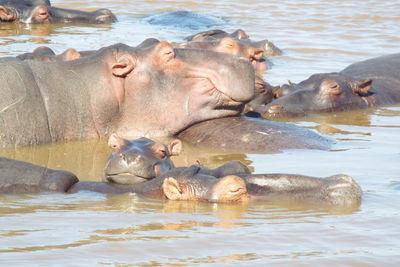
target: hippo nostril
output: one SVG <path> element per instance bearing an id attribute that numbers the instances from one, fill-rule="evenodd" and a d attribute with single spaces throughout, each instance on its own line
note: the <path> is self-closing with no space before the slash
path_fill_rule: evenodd
<path id="1" fill-rule="evenodd" d="M 277 113 L 282 110 L 283 106 L 281 105 L 274 105 L 270 107 L 269 106 L 268 112 L 271 113 Z"/>

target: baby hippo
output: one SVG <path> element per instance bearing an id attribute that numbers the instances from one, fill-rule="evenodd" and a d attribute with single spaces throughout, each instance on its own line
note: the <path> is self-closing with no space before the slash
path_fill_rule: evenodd
<path id="1" fill-rule="evenodd" d="M 130 140 L 119 137 L 115 134 L 111 134 L 108 141 L 108 145 L 113 151 L 107 161 L 104 171 L 105 176 L 104 181 L 117 183 L 120 184 L 136 184 L 156 177 L 175 167 L 170 157 L 178 155 L 181 151 L 182 147 L 181 141 L 177 139 L 167 145 L 159 143 L 144 137 L 138 139 Z"/>

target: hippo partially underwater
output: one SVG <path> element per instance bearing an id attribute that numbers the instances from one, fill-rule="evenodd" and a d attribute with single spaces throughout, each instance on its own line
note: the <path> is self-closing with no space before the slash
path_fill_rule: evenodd
<path id="1" fill-rule="evenodd" d="M 190 200 L 214 202 L 241 202 L 258 200 L 277 201 L 290 201 L 331 205 L 354 205 L 360 203 L 362 192 L 358 184 L 349 176 L 341 174 L 323 178 L 289 174 L 251 174 L 247 167 L 238 161 L 232 161 L 214 169 L 210 169 L 196 165 L 185 167 L 174 168 L 169 157 L 178 152 L 180 144 L 174 140 L 170 145 L 160 144 L 148 139 L 139 139 L 131 141 L 113 136 L 108 144 L 114 149 L 114 154 L 110 156 L 105 169 L 107 182 L 91 182 L 79 181 L 75 175 L 69 172 L 54 170 L 28 163 L 0 157 L 0 193 L 33 193 L 51 191 L 67 193 L 75 193 L 81 191 L 91 191 L 110 194 L 132 192 L 144 197 L 177 200 Z M 142 177 L 143 181 L 137 179 L 138 166 L 148 170 L 142 170 L 141 173 L 149 173 L 148 177 Z M 118 168 L 113 168 L 112 175 L 108 175 L 110 163 Z M 153 172 L 157 164 L 164 166 L 158 168 L 158 173 Z M 170 148 L 174 153 L 164 152 Z M 113 147 L 116 145 L 124 144 L 120 147 Z M 140 147 L 145 153 L 140 153 Z M 150 158 L 150 162 L 145 161 Z M 123 180 L 123 184 L 118 182 Z"/>
<path id="2" fill-rule="evenodd" d="M 117 20 L 114 14 L 109 9 L 100 9 L 93 11 L 83 11 L 63 8 L 59 8 L 52 6 L 49 0 L 0 0 L 0 22 L 37 23 L 37 24 L 56 23 L 94 23 L 94 24 L 115 22 Z"/>
<path id="3" fill-rule="evenodd" d="M 260 105 L 252 109 L 257 112 L 263 117 L 268 119 L 290 117 L 305 116 L 312 113 L 337 112 L 350 110 L 361 109 L 383 105 L 388 105 L 400 102 L 400 72 L 398 71 L 400 67 L 400 54 L 391 54 L 370 59 L 352 64 L 341 71 L 336 73 L 328 73 L 314 74 L 307 79 L 297 84 L 292 84 L 281 86 L 290 91 L 286 95 L 273 101 L 266 105 Z"/>

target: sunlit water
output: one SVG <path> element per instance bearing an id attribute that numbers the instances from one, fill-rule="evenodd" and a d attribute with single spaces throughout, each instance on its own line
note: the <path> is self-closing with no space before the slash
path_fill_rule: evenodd
<path id="1" fill-rule="evenodd" d="M 277 154 L 224 154 L 187 145 L 183 154 L 174 160 L 180 166 L 191 164 L 198 160 L 211 167 L 232 159 L 239 159 L 246 163 L 257 173 L 285 172 L 323 177 L 339 173 L 351 174 L 365 190 L 361 207 L 331 208 L 280 203 L 251 203 L 247 205 L 229 205 L 183 202 L 165 202 L 139 198 L 129 194 L 110 196 L 95 193 L 22 195 L 0 195 L 0 265 L 41 266 L 58 265 L 62 266 L 213 265 L 225 266 L 237 264 L 253 266 L 278 265 L 311 265 L 394 266 L 400 264 L 400 163 L 400 105 L 376 109 L 316 116 L 292 122 L 314 130 L 336 141 L 331 151 L 292 150 Z M 313 73 L 339 71 L 351 63 L 385 54 L 400 52 L 400 1 L 394 1 L 181 1 L 113 1 L 109 0 L 87 1 L 52 0 L 54 6 L 91 10 L 97 8 L 110 8 L 120 18 L 117 23 L 110 25 L 86 26 L 0 25 L 0 56 L 9 56 L 31 51 L 39 45 L 48 45 L 58 53 L 71 46 L 79 50 L 94 49 L 120 42 L 135 45 L 150 37 L 179 42 L 184 37 L 206 28 L 196 29 L 150 25 L 143 17 L 168 11 L 187 10 L 217 17 L 221 24 L 213 27 L 231 31 L 241 27 L 255 40 L 268 39 L 284 50 L 284 55 L 270 59 L 275 64 L 265 77 L 272 84 L 284 83 L 289 79 L 297 83 Z M 83 180 L 100 180 L 103 166 L 109 152 L 105 140 L 87 141 L 28 148 L 2 150 L 1 155 L 32 162 L 53 168 L 72 170 Z"/>

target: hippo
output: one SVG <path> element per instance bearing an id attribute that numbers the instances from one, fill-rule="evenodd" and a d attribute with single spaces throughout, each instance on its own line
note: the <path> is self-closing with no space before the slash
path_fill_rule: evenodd
<path id="1" fill-rule="evenodd" d="M 77 177 L 71 172 L 60 170 L 55 170 L 47 168 L 26 162 L 11 159 L 3 157 L 0 157 L 0 193 L 27 193 L 50 192 L 66 192 L 71 186 L 79 181 Z"/>
<path id="2" fill-rule="evenodd" d="M 105 175 L 103 181 L 112 182 L 120 184 L 133 184 L 143 182 L 156 177 L 175 167 L 170 157 L 179 155 L 182 148 L 182 142 L 178 139 L 173 140 L 170 144 L 166 145 L 144 137 L 132 140 L 124 139 L 114 133 L 110 135 L 108 142 L 109 147 L 113 150 L 107 161 L 104 171 Z"/>
<path id="3" fill-rule="evenodd" d="M 388 105 L 400 102 L 400 72 L 397 71 L 400 66 L 400 54 L 393 54 L 378 57 L 352 64 L 341 71 L 336 73 L 325 73 L 315 74 L 298 84 L 284 85 L 287 87 L 291 87 L 293 91 L 285 96 L 277 99 L 266 105 L 260 105 L 253 110 L 259 113 L 263 117 L 267 119 L 305 116 L 313 113 L 336 112 L 358 109 L 363 109 L 376 106 L 384 105 Z"/>
<path id="4" fill-rule="evenodd" d="M 108 135 L 114 132 L 121 136 L 172 136 L 195 123 L 212 119 L 240 114 L 245 104 L 253 98 L 255 73 L 249 62 L 227 54 L 197 49 L 175 49 L 167 42 L 146 42 L 134 48 L 124 44 L 118 44 L 100 49 L 94 53 L 76 60 L 51 62 L 11 60 L 0 62 L 0 147 L 30 145 L 82 139 L 97 138 Z"/>
<path id="5" fill-rule="evenodd" d="M 67 49 L 62 53 L 58 55 L 56 55 L 54 51 L 50 48 L 45 46 L 41 46 L 37 48 L 32 52 L 26 53 L 17 56 L 15 57 L 21 60 L 35 60 L 47 62 L 58 61 L 66 61 L 73 60 L 77 59 L 81 57 L 81 55 L 77 50 L 73 48 L 69 48 Z"/>
<path id="6" fill-rule="evenodd" d="M 174 168 L 155 178 L 131 185 L 100 182 L 79 181 L 72 173 L 59 170 L 52 170 L 25 162 L 0 157 L 0 168 L 2 175 L 0 179 L 0 193 L 32 193 L 47 192 L 76 193 L 82 191 L 89 191 L 109 194 L 134 193 L 143 197 L 174 200 L 184 200 L 214 202 L 220 203 L 225 202 L 233 203 L 253 201 L 287 201 L 309 203 L 324 205 L 344 206 L 359 205 L 361 201 L 362 190 L 352 177 L 341 174 L 323 178 L 286 174 L 234 174 L 217 177 L 209 173 L 201 172 L 202 168 L 197 165 L 185 167 Z"/>
<path id="7" fill-rule="evenodd" d="M 117 21 L 115 16 L 109 9 L 99 9 L 91 12 L 53 7 L 49 0 L 0 0 L 0 22 L 39 23 L 49 24 L 48 23 L 108 23 Z"/>
<path id="8" fill-rule="evenodd" d="M 257 41 L 251 41 L 249 35 L 244 31 L 240 29 L 236 30 L 230 34 L 222 30 L 216 29 L 212 30 L 205 31 L 183 38 L 187 41 L 203 41 L 218 40 L 227 37 L 229 37 L 246 42 L 252 46 L 257 49 L 262 49 L 264 53 L 263 55 L 267 58 L 273 56 L 277 56 L 282 54 L 282 50 L 277 47 L 271 42 L 267 40 Z"/>
<path id="9" fill-rule="evenodd" d="M 153 25 L 157 25 L 173 27 L 177 27 L 187 29 L 191 29 L 196 30 L 216 25 L 225 24 L 225 20 L 214 16 L 196 13 L 184 10 L 179 10 L 175 11 L 169 12 L 164 13 L 151 15 L 141 18 L 148 23 Z"/>
<path id="10" fill-rule="evenodd" d="M 270 121 L 257 118 L 251 118 L 244 116 L 239 117 L 229 117 L 205 121 L 194 125 L 180 132 L 177 136 L 180 139 L 195 144 L 215 149 L 236 152 L 236 151 L 252 153 L 277 153 L 289 149 L 312 149 L 327 150 L 332 146 L 332 141 L 312 131 L 292 124 Z"/>
<path id="11" fill-rule="evenodd" d="M 238 39 L 235 39 L 229 36 L 223 38 L 214 40 L 202 41 L 194 41 L 183 43 L 177 44 L 177 47 L 192 48 L 207 49 L 219 52 L 227 53 L 235 55 L 241 57 L 248 58 L 253 65 L 256 71 L 256 73 L 260 75 L 268 69 L 268 65 L 266 61 L 263 57 L 263 50 L 259 48 L 255 48 L 248 43 Z"/>

